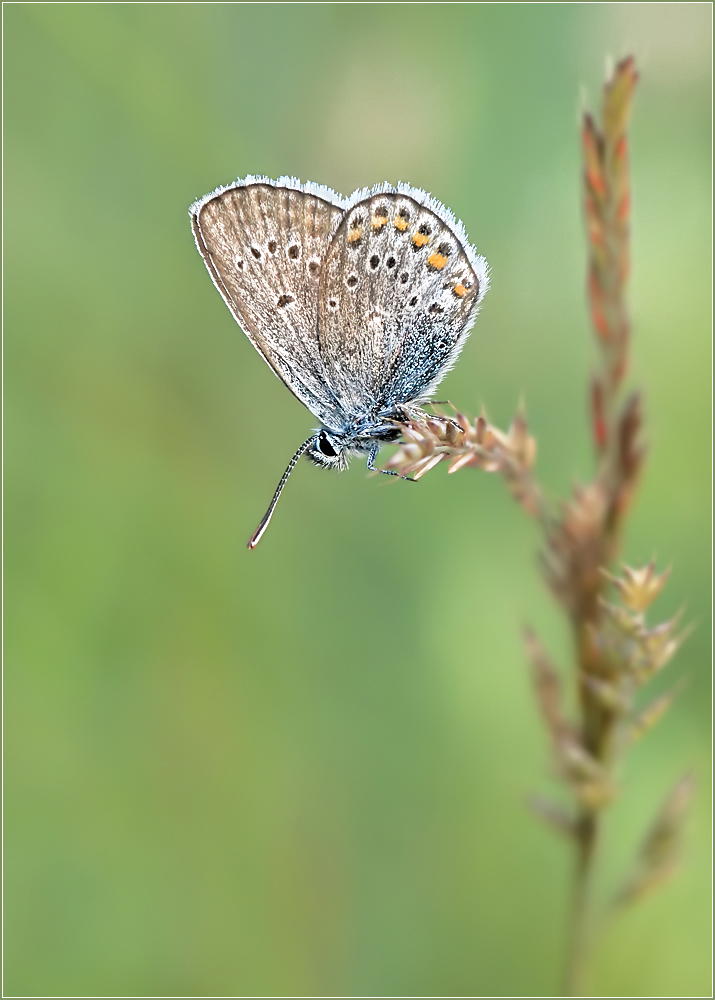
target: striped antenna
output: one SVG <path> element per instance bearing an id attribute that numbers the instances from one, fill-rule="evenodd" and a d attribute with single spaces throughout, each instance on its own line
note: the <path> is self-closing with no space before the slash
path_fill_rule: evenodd
<path id="1" fill-rule="evenodd" d="M 265 514 L 258 527 L 248 542 L 248 549 L 254 549 L 267 529 L 277 503 L 288 479 L 299 459 L 311 444 L 314 440 L 314 436 L 310 436 L 299 448 L 289 463 L 279 483 L 269 506 Z"/>

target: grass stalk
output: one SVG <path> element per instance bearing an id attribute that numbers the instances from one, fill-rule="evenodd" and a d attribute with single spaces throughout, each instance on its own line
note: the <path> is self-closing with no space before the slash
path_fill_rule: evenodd
<path id="1" fill-rule="evenodd" d="M 568 810 L 540 798 L 531 803 L 540 817 L 570 839 L 574 853 L 573 884 L 564 955 L 563 996 L 581 996 L 586 986 L 594 918 L 594 869 L 604 812 L 616 798 L 615 768 L 628 747 L 661 718 L 674 696 L 662 696 L 646 709 L 636 708 L 636 694 L 672 657 L 683 639 L 677 617 L 649 628 L 645 614 L 667 580 L 668 572 L 657 574 L 653 565 L 615 569 L 627 514 L 639 480 L 645 456 L 641 433 L 643 419 L 640 393 L 622 389 L 629 368 L 631 332 L 626 300 L 630 261 L 630 186 L 627 130 L 637 79 L 633 58 L 622 59 L 605 82 L 600 121 L 585 113 L 582 124 L 583 204 L 588 251 L 587 284 L 589 312 L 598 354 L 587 395 L 596 468 L 591 481 L 575 486 L 569 498 L 551 504 L 534 473 L 536 446 L 521 408 L 506 432 L 490 424 L 484 413 L 472 422 L 462 413 L 417 416 L 402 426 L 402 443 L 386 467 L 417 479 L 446 460 L 450 474 L 469 467 L 500 474 L 513 497 L 542 528 L 541 568 L 546 581 L 572 627 L 574 660 L 567 676 L 576 688 L 577 718 L 566 717 L 561 698 L 562 676 L 532 630 L 525 630 L 525 645 L 532 669 L 536 697 L 551 744 L 555 766 L 571 804 Z M 631 902 L 672 874 L 693 781 L 685 777 L 671 791 L 654 820 L 630 872 L 613 898 L 614 906 Z"/>

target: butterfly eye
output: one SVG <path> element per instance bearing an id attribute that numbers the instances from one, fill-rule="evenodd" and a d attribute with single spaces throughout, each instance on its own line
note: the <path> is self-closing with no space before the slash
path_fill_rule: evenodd
<path id="1" fill-rule="evenodd" d="M 317 443 L 318 450 L 326 457 L 333 458 L 337 457 L 337 452 L 325 432 L 321 431 L 318 436 Z"/>

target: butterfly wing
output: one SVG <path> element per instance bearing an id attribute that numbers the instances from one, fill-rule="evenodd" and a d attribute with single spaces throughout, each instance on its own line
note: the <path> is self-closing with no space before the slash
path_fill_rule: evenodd
<path id="1" fill-rule="evenodd" d="M 353 195 L 330 242 L 320 281 L 318 325 L 321 348 L 327 375 L 345 412 L 352 415 L 375 414 L 390 407 L 428 397 L 456 359 L 466 339 L 488 285 L 487 262 L 470 247 L 464 230 L 447 209 L 424 193 L 403 184 L 396 189 L 387 186 Z"/>
<path id="2" fill-rule="evenodd" d="M 343 201 L 331 190 L 282 178 L 277 182 L 250 177 L 227 188 L 221 188 L 192 205 L 190 212 L 196 245 L 220 294 L 255 348 L 298 399 L 326 424 L 335 424 L 337 417 L 335 397 L 329 391 L 317 336 L 319 280 L 330 238 L 343 214 Z"/>

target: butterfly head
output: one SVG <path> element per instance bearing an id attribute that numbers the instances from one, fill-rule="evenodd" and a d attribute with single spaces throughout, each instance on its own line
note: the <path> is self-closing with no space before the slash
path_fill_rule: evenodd
<path id="1" fill-rule="evenodd" d="M 322 428 L 302 444 L 289 463 L 279 483 L 272 500 L 264 517 L 248 543 L 249 548 L 255 548 L 267 528 L 278 500 L 289 477 L 300 457 L 304 454 L 317 465 L 342 471 L 348 468 L 350 455 L 361 454 L 368 454 L 368 468 L 372 471 L 385 471 L 375 469 L 373 462 L 378 450 L 380 443 L 395 441 L 399 436 L 399 429 L 395 420 L 370 419 L 358 421 L 357 425 L 349 426 L 341 433 Z M 389 475 L 396 475 L 393 471 L 386 471 Z"/>
<path id="2" fill-rule="evenodd" d="M 312 440 L 306 451 L 307 457 L 317 465 L 340 470 L 345 470 L 349 462 L 349 453 L 345 443 L 340 437 L 322 428 Z"/>

